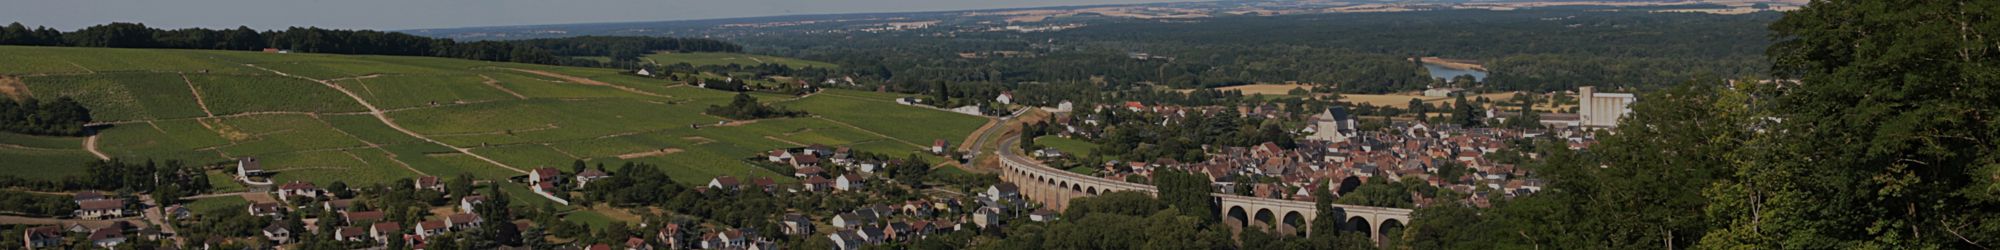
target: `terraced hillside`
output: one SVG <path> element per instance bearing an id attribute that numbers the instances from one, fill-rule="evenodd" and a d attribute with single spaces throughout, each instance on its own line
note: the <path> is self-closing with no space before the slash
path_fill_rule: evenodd
<path id="1" fill-rule="evenodd" d="M 13 97 L 75 97 L 91 108 L 103 129 L 92 139 L 0 134 L 0 174 L 44 179 L 82 174 L 79 163 L 104 157 L 187 161 L 211 165 L 246 156 L 259 157 L 278 181 L 381 183 L 408 177 L 470 173 L 487 179 L 509 178 L 537 166 L 567 167 L 576 158 L 613 165 L 632 161 L 661 165 L 679 182 L 703 182 L 716 175 L 777 176 L 740 160 L 770 149 L 804 144 L 849 145 L 859 150 L 900 154 L 917 150 L 940 138 L 957 144 L 987 120 L 979 117 L 893 104 L 894 94 L 831 90 L 801 98 L 760 93 L 761 101 L 811 111 L 814 117 L 732 121 L 700 113 L 706 106 L 728 102 L 733 93 L 696 88 L 659 80 L 629 76 L 612 69 L 577 68 L 419 57 L 286 54 L 222 51 L 30 47 L 0 46 L 0 73 L 21 88 L 0 88 Z"/>

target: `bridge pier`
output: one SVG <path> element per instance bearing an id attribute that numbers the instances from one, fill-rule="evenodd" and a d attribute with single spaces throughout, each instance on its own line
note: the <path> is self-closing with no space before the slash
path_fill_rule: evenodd
<path id="1" fill-rule="evenodd" d="M 1363 231 L 1369 234 L 1370 240 L 1378 244 L 1383 244 L 1388 229 L 1400 227 L 1410 219 L 1411 209 L 1343 205 L 1336 205 L 1338 218 L 1314 218 L 1319 215 L 1315 202 L 1241 196 L 1217 193 L 1212 195 L 1220 218 L 1235 232 L 1252 229 L 1262 230 L 1285 235 L 1296 235 L 1299 230 L 1311 235 L 1311 222 L 1320 219 L 1332 219 L 1343 223 L 1345 230 Z M 998 155 L 1005 169 L 1001 180 L 1016 184 L 1030 200 L 1043 204 L 1045 208 L 1060 212 L 1067 208 L 1070 199 L 1117 191 L 1136 191 L 1157 195 L 1158 191 L 1153 186 L 1106 179 L 1051 168 L 1021 156 L 1014 149 L 1001 148 Z M 1002 142 L 1003 146 L 1012 142 Z"/>

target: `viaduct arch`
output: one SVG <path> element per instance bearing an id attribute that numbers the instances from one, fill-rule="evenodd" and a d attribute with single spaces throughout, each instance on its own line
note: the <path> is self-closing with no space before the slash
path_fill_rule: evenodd
<path id="1" fill-rule="evenodd" d="M 1001 174 L 1001 180 L 1018 185 L 1024 195 L 1029 199 L 1043 204 L 1048 208 L 1060 211 L 1066 208 L 1070 199 L 1117 191 L 1135 191 L 1158 195 L 1157 189 L 1149 185 L 1106 179 L 1055 169 L 1018 154 L 1013 148 L 1004 147 L 996 151 L 1006 169 Z M 1258 228 L 1281 234 L 1309 234 L 1311 221 L 1319 219 L 1316 204 L 1312 202 L 1242 196 L 1220 193 L 1214 193 L 1220 216 L 1226 224 L 1236 228 Z M 1365 231 L 1372 241 L 1380 243 L 1385 232 L 1393 227 L 1399 228 L 1410 220 L 1411 209 L 1345 205 L 1335 204 L 1339 214 L 1346 218 L 1336 218 L 1354 226 L 1346 230 Z M 1000 145 L 1012 145 L 1017 138 L 1008 138 Z"/>

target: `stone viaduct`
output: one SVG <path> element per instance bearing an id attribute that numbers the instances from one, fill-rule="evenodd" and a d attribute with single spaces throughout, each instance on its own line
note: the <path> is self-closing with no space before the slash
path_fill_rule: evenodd
<path id="1" fill-rule="evenodd" d="M 1071 199 L 1116 191 L 1137 191 L 1157 195 L 1157 189 L 1149 185 L 1107 179 L 1060 170 L 1046 166 L 1037 161 L 1020 155 L 1012 148 L 1003 148 L 996 151 L 1006 169 L 1001 176 L 1001 180 L 1018 185 L 1023 195 L 1029 199 L 1043 204 L 1046 208 L 1062 211 Z M 1319 220 L 1315 202 L 1253 197 L 1221 193 L 1213 193 L 1220 217 L 1233 228 L 1262 228 L 1280 234 L 1297 234 L 1302 228 L 1309 230 L 1311 221 Z M 1374 242 L 1380 243 L 1386 229 L 1402 227 L 1410 219 L 1411 209 L 1358 206 L 1334 204 L 1344 218 L 1339 218 L 1352 228 L 1344 229 L 1366 232 Z M 1000 145 L 1013 145 L 1012 141 L 1018 138 L 1010 138 Z"/>

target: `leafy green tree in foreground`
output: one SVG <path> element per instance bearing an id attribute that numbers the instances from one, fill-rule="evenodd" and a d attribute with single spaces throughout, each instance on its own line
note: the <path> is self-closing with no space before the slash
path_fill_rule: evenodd
<path id="1" fill-rule="evenodd" d="M 1724 226 L 1708 233 L 1701 241 L 1706 247 L 1792 249 L 1811 248 L 1986 249 L 2000 247 L 2000 152 L 1995 151 L 2000 144 L 2000 46 L 2000 1 L 1817 1 L 1771 25 L 1781 41 L 1767 50 L 1780 77 L 1799 79 L 1798 83 L 1780 83 L 1786 90 L 1774 100 L 1773 123 L 1734 159 L 1729 180 L 1717 183 L 1705 192 L 1714 202 L 1706 212 Z"/>

